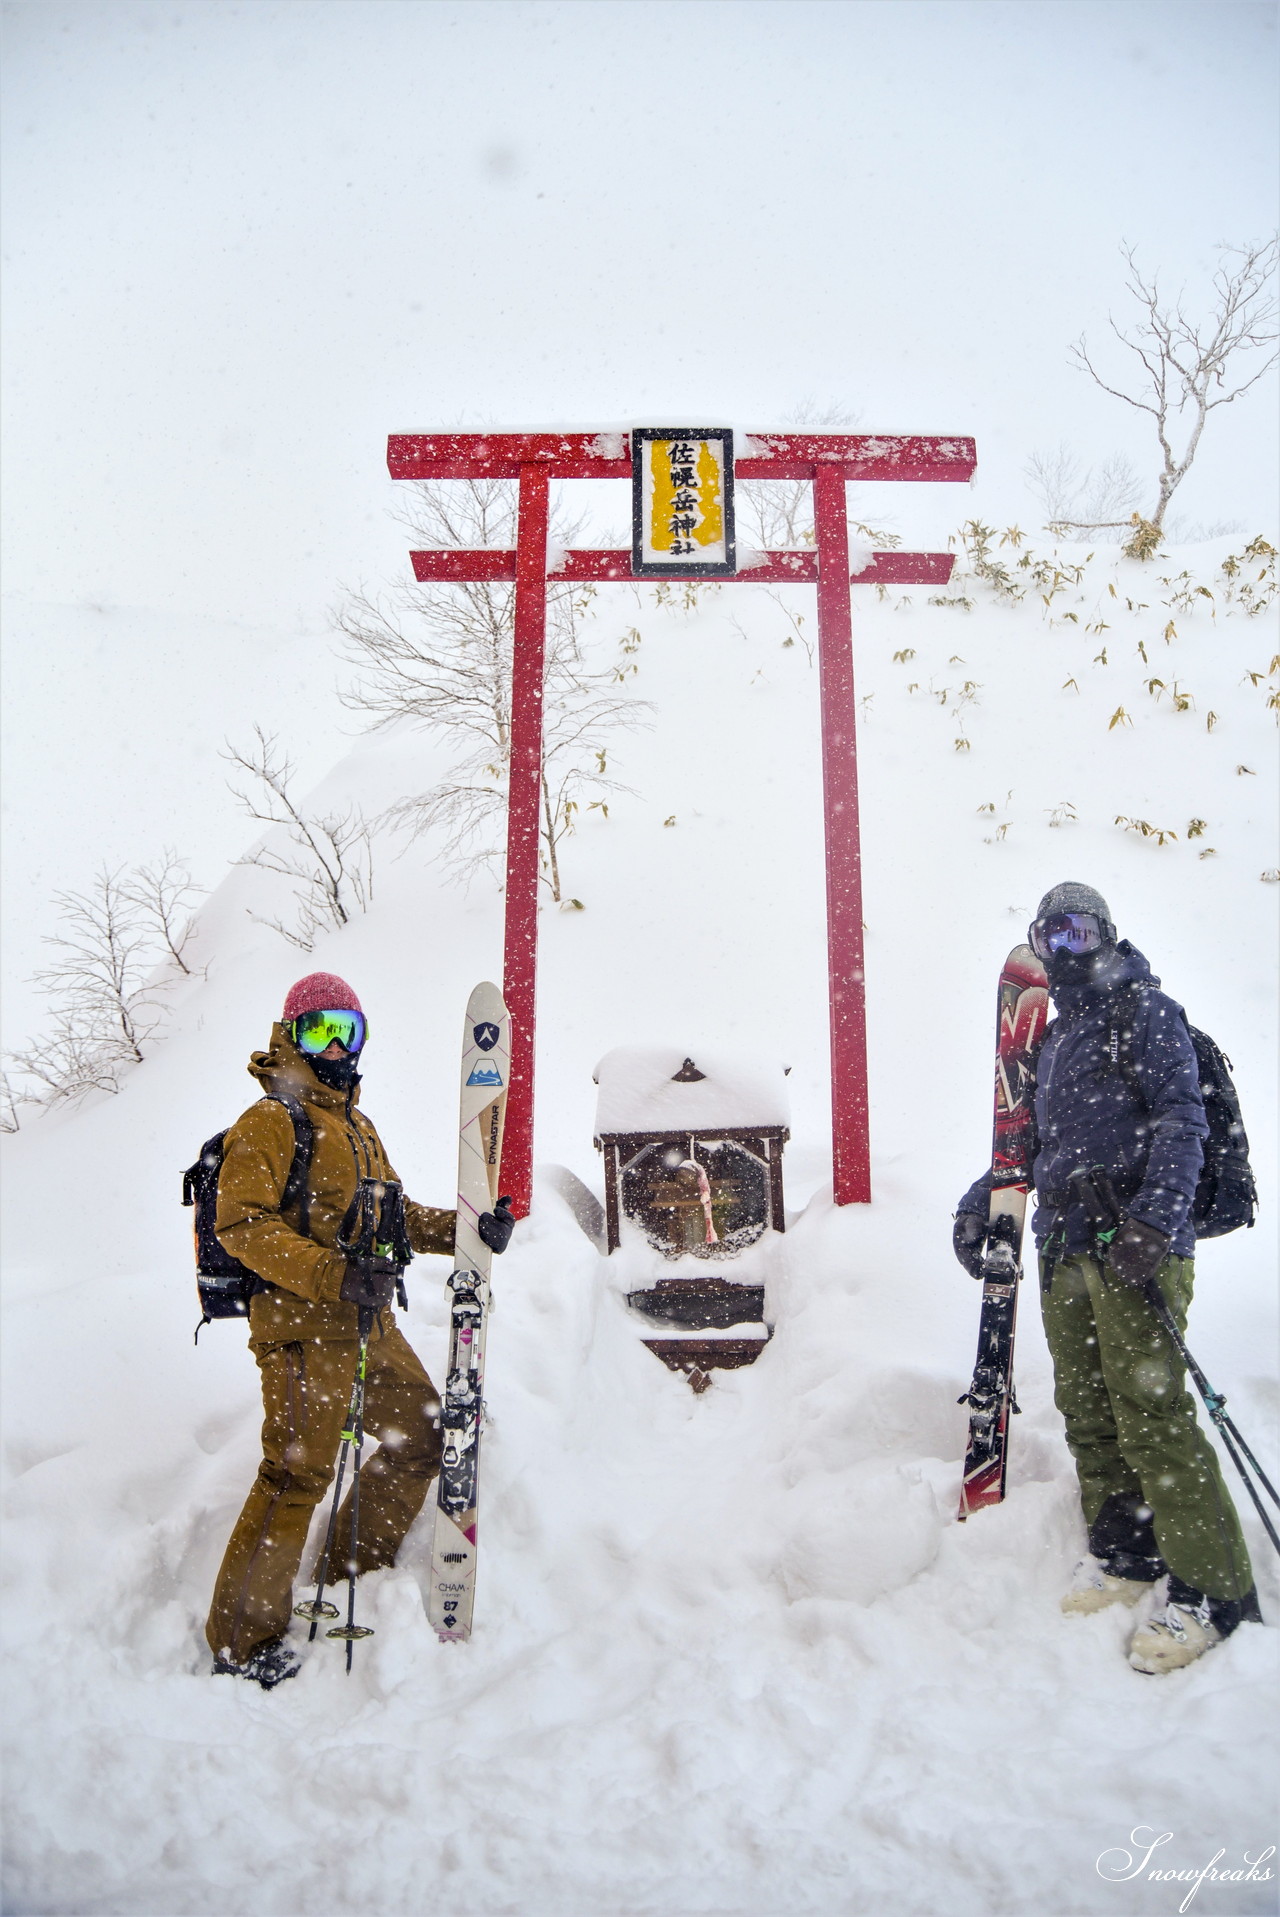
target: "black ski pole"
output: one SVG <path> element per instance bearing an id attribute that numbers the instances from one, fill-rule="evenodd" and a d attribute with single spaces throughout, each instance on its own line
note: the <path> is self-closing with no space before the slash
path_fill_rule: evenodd
<path id="1" fill-rule="evenodd" d="M 1280 1538 L 1263 1505 L 1236 1447 L 1238 1445 L 1274 1502 L 1280 1507 L 1280 1498 L 1225 1411 L 1225 1397 L 1215 1392 L 1187 1347 L 1155 1280 L 1150 1278 L 1145 1289 L 1149 1302 L 1184 1362 L 1230 1457 L 1236 1467 L 1275 1549 L 1280 1554 Z"/>
<path id="2" fill-rule="evenodd" d="M 347 1624 L 329 1629 L 325 1636 L 347 1642 L 346 1670 L 351 1673 L 354 1641 L 374 1634 L 372 1628 L 354 1624 L 355 1586 L 358 1573 L 358 1526 L 368 1348 L 375 1312 L 373 1306 L 358 1306 L 358 1354 L 321 1567 L 316 1599 L 295 1607 L 295 1614 L 311 1619 L 310 1639 L 314 1639 L 320 1619 L 339 1617 L 338 1608 L 322 1600 L 332 1558 L 343 1477 L 349 1448 L 353 1456 L 348 1572 Z M 395 1182 L 362 1178 L 337 1234 L 337 1247 L 346 1254 L 351 1264 L 394 1277 L 401 1303 L 405 1303 L 402 1272 L 412 1255 L 404 1222 L 402 1188 Z"/>
<path id="3" fill-rule="evenodd" d="M 1188 1371 L 1256 1509 L 1272 1545 L 1280 1555 L 1280 1538 L 1260 1498 L 1240 1453 L 1245 1457 L 1273 1502 L 1280 1506 L 1280 1497 L 1225 1410 L 1226 1398 L 1215 1391 L 1187 1346 L 1154 1277 L 1147 1280 L 1143 1292 Z M 1098 1167 L 1074 1174 L 1070 1180 L 1085 1210 L 1087 1223 L 1104 1248 L 1121 1224 L 1123 1214 L 1109 1177 L 1103 1168 Z"/>
<path id="4" fill-rule="evenodd" d="M 295 1606 L 294 1614 L 311 1622 L 309 1641 L 314 1641 L 319 1621 L 326 1618 L 337 1618 L 340 1614 L 336 1606 L 323 1600 L 328 1578 L 347 1457 L 353 1437 L 357 1407 L 356 1395 L 361 1383 L 358 1366 L 343 1432 L 335 1483 L 323 1551 L 320 1561 L 316 1594 L 313 1600 L 304 1601 Z"/>
<path id="5" fill-rule="evenodd" d="M 1187 1366 L 1210 1415 L 1219 1428 L 1229 1432 L 1273 1501 L 1280 1507 L 1280 1497 L 1239 1432 L 1232 1419 L 1227 1416 L 1224 1408 L 1227 1401 L 1224 1395 L 1215 1392 L 1185 1343 L 1162 1295 L 1152 1279 L 1149 1285 L 1149 1294 L 1153 1306 Z"/>
<path id="6" fill-rule="evenodd" d="M 364 1394 L 368 1345 L 374 1314 L 372 1307 L 360 1306 L 358 1320 L 360 1342 L 352 1401 L 352 1419 L 348 1434 L 353 1444 L 353 1474 L 348 1569 L 348 1606 L 346 1626 L 333 1626 L 325 1636 L 346 1641 L 346 1668 L 349 1675 L 352 1667 L 354 1641 L 374 1634 L 372 1627 L 357 1626 L 354 1621 L 355 1591 L 358 1569 L 358 1543 L 359 1499 L 363 1429 Z"/>

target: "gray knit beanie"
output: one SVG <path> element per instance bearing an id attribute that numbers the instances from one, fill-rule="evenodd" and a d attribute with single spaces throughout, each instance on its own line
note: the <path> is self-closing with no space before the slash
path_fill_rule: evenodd
<path id="1" fill-rule="evenodd" d="M 1106 899 L 1093 888 L 1078 882 L 1064 882 L 1052 888 L 1041 900 L 1036 913 L 1037 922 L 1055 914 L 1068 913 L 1092 913 L 1098 917 L 1104 941 L 1115 943 L 1116 931 Z"/>

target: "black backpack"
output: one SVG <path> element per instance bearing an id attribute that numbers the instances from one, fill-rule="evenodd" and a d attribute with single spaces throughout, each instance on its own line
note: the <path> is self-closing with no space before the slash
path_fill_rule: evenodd
<path id="1" fill-rule="evenodd" d="M 215 1233 L 218 1184 L 224 1153 L 225 1129 L 206 1141 L 196 1162 L 183 1173 L 183 1206 L 194 1207 L 193 1229 L 195 1242 L 198 1292 L 203 1315 L 196 1331 L 196 1340 L 203 1325 L 216 1319 L 247 1316 L 251 1298 L 266 1288 L 262 1280 L 223 1248 Z M 279 1092 L 267 1095 L 290 1112 L 295 1138 L 294 1156 L 281 1198 L 282 1211 L 297 1202 L 300 1206 L 300 1231 L 305 1237 L 309 1224 L 309 1196 L 308 1181 L 313 1141 L 312 1124 L 300 1102 Z"/>
<path id="2" fill-rule="evenodd" d="M 1222 1236 L 1241 1227 L 1253 1228 L 1257 1203 L 1257 1190 L 1238 1095 L 1231 1076 L 1231 1062 L 1210 1036 L 1191 1025 L 1184 1011 L 1182 1017 L 1195 1052 L 1209 1133 L 1204 1143 L 1203 1163 L 1192 1204 L 1191 1219 L 1197 1240 Z M 1143 1105 L 1148 1103 L 1132 1057 L 1132 1024 L 1125 1022 L 1122 1009 L 1112 1013 L 1109 1042 L 1110 1057 Z"/>

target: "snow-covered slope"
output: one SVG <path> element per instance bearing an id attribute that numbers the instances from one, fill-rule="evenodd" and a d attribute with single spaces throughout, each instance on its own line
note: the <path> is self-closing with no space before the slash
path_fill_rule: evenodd
<path id="1" fill-rule="evenodd" d="M 1105 1881 L 1140 1826 L 1171 1833 L 1151 1868 L 1242 1867 L 1273 1835 L 1275 1631 L 1245 1628 L 1197 1668 L 1157 1682 L 1127 1669 L 1120 1617 L 1064 1621 L 1056 1603 L 1083 1538 L 1033 1296 L 1024 1305 L 1010 1499 L 963 1527 L 954 1520 L 978 1295 L 949 1252 L 950 1210 L 986 1155 L 995 975 L 1044 889 L 1066 876 L 1096 884 L 1173 993 L 1233 1056 L 1264 1192 L 1258 1229 L 1203 1248 L 1191 1342 L 1264 1460 L 1275 1461 L 1275 1103 L 1276 755 L 1266 679 L 1276 628 L 1222 603 L 1223 541 L 1144 568 L 1099 554 L 1081 587 L 1008 606 L 976 586 L 973 609 L 857 599 L 875 1202 L 837 1211 L 830 1202 L 817 676 L 778 603 L 726 587 L 686 614 L 602 593 L 593 642 L 605 657 L 633 622 L 655 725 L 620 751 L 632 795 L 588 819 L 564 855 L 583 912 L 544 912 L 537 1155 L 597 1186 L 592 1066 L 615 1045 L 703 1048 L 790 1062 L 789 1230 L 753 1249 L 777 1332 L 759 1361 L 697 1398 L 645 1350 L 621 1295 L 655 1267 L 635 1244 L 603 1261 L 548 1175 L 497 1274 L 477 1631 L 469 1647 L 437 1646 L 421 1609 L 426 1522 L 360 1598 L 376 1630 L 348 1680 L 331 1645 L 277 1693 L 210 1679 L 201 1628 L 212 1576 L 257 1459 L 258 1389 L 242 1326 L 211 1326 L 193 1350 L 194 1289 L 177 1173 L 253 1093 L 242 1069 L 299 970 L 322 965 L 354 981 L 372 1021 L 365 1097 L 414 1196 L 450 1202 L 456 1029 L 468 988 L 500 967 L 501 902 L 492 884 L 450 890 L 419 847 L 381 859 L 374 909 L 304 958 L 245 916 L 256 874 L 233 872 L 203 911 L 199 978 L 175 997 L 171 1032 L 113 1100 L 30 1122 L 6 1147 L 8 1911 L 36 1913 L 415 1913 L 435 1908 L 544 1917 L 775 1913 L 1142 1914 L 1177 1910 L 1187 1885 Z M 437 749 L 403 730 L 360 745 L 324 786 L 374 807 L 430 781 Z M 437 1378 L 444 1350 L 443 1263 L 413 1267 L 408 1332 Z M 1200 1912 L 1270 1911 L 1275 1883 L 1203 1884 Z M 1265 1613 L 1280 1618 L 1276 1563 L 1247 1513 Z M 1191 613 L 1163 603 L 1183 565 L 1218 595 Z M 1116 816 L 1177 833 L 1162 846 Z"/>

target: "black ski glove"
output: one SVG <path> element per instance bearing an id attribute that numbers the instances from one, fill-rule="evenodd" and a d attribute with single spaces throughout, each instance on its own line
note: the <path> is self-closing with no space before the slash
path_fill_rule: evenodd
<path id="1" fill-rule="evenodd" d="M 477 1223 L 477 1230 L 482 1242 L 495 1254 L 502 1254 L 508 1246 L 514 1227 L 515 1221 L 510 1210 L 510 1197 L 501 1196 L 493 1211 L 480 1214 Z"/>
<path id="2" fill-rule="evenodd" d="M 1138 1220 L 1128 1218 L 1118 1228 L 1106 1251 L 1106 1264 L 1120 1282 L 1135 1289 L 1146 1289 L 1169 1253 L 1172 1240 L 1165 1234 Z"/>
<path id="3" fill-rule="evenodd" d="M 962 1212 L 956 1215 L 953 1231 L 953 1250 L 963 1268 L 975 1279 L 983 1279 L 983 1260 L 988 1232 L 988 1220 L 980 1215 L 972 1212 Z"/>
<path id="4" fill-rule="evenodd" d="M 344 1301 L 379 1312 L 390 1305 L 395 1285 L 395 1271 L 389 1267 L 385 1269 L 373 1264 L 348 1262 L 339 1297 Z"/>

